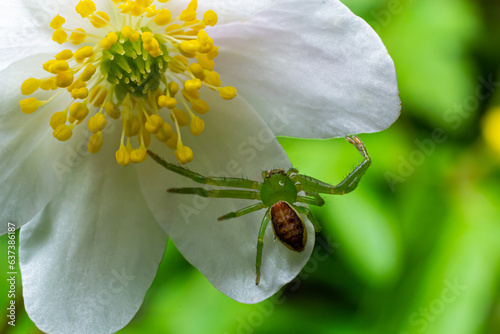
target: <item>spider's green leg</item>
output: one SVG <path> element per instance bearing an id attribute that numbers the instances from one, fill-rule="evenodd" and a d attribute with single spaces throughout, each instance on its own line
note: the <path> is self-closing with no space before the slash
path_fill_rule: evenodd
<path id="1" fill-rule="evenodd" d="M 203 197 L 220 198 L 252 199 L 260 200 L 260 193 L 255 191 L 241 190 L 219 190 L 215 189 L 213 190 L 209 190 L 202 188 L 172 188 L 167 190 L 167 191 L 171 193 L 188 194 L 195 194 Z"/>
<path id="2" fill-rule="evenodd" d="M 355 145 L 358 150 L 364 158 L 363 162 L 358 165 L 342 182 L 335 186 L 321 181 L 305 175 L 297 174 L 295 178 L 295 181 L 300 183 L 300 190 L 313 193 L 317 193 L 338 194 L 342 195 L 352 191 L 356 188 L 359 182 L 371 163 L 371 159 L 364 145 L 356 135 L 351 138 L 346 136 L 346 138 L 351 144 Z"/>
<path id="3" fill-rule="evenodd" d="M 252 212 L 257 211 L 261 209 L 267 207 L 261 202 L 256 204 L 255 204 L 227 214 L 218 218 L 219 221 L 239 217 Z"/>
<path id="4" fill-rule="evenodd" d="M 308 204 L 308 205 L 323 206 L 325 203 L 322 197 L 318 194 L 314 193 L 310 193 L 306 192 L 306 196 L 300 196 L 302 195 L 297 196 L 297 202 Z"/>
<path id="5" fill-rule="evenodd" d="M 191 171 L 186 168 L 165 161 L 154 153 L 148 150 L 149 156 L 165 168 L 171 171 L 181 175 L 189 178 L 198 183 L 220 186 L 231 187 L 260 190 L 261 186 L 261 182 L 246 179 L 242 178 L 220 177 L 205 177 L 197 173 Z"/>
<path id="6" fill-rule="evenodd" d="M 259 231 L 257 247 L 256 268 L 256 285 L 258 285 L 260 281 L 261 272 L 260 270 L 261 266 L 262 252 L 265 233 L 267 227 L 270 220 L 270 209 L 268 209 L 262 221 Z"/>
<path id="7" fill-rule="evenodd" d="M 305 213 L 307 217 L 311 222 L 313 225 L 315 229 L 316 234 L 317 233 L 321 232 L 322 228 L 321 226 L 312 213 L 309 208 L 300 206 L 293 206 L 296 210 L 297 212 L 301 213 Z"/>

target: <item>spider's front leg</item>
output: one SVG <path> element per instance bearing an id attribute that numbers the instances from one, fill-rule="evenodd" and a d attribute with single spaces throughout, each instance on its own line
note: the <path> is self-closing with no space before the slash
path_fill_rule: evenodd
<path id="1" fill-rule="evenodd" d="M 180 175 L 187 177 L 198 183 L 210 185 L 250 189 L 260 190 L 262 184 L 260 182 L 246 179 L 242 178 L 220 177 L 205 177 L 197 173 L 191 171 L 186 168 L 165 161 L 160 157 L 154 153 L 148 150 L 147 152 L 149 156 L 165 168 Z"/>
<path id="2" fill-rule="evenodd" d="M 356 147 L 364 159 L 342 182 L 337 185 L 332 185 L 302 174 L 298 174 L 294 177 L 295 181 L 299 183 L 299 189 L 311 193 L 341 194 L 342 195 L 350 192 L 355 189 L 371 163 L 371 159 L 363 143 L 357 136 L 353 135 L 352 137 L 346 137 L 347 140 Z"/>
<path id="3" fill-rule="evenodd" d="M 259 230 L 257 246 L 256 267 L 256 285 L 258 285 L 260 281 L 261 274 L 261 270 L 262 252 L 265 233 L 265 232 L 270 220 L 270 207 L 266 212 L 266 213 L 263 219 Z"/>

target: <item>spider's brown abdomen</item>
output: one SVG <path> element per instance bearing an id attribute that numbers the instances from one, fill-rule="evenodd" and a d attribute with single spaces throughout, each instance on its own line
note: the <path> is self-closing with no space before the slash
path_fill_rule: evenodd
<path id="1" fill-rule="evenodd" d="M 292 250 L 299 252 L 304 250 L 307 238 L 307 232 L 303 221 L 297 211 L 286 202 L 284 201 L 280 201 L 272 205 L 271 210 L 271 219 L 275 236 L 287 247 Z"/>

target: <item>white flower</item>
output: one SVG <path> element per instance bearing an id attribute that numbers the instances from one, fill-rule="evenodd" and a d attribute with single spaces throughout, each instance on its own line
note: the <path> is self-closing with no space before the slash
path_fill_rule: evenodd
<path id="1" fill-rule="evenodd" d="M 306 219 L 309 237 L 305 252 L 295 253 L 272 241 L 272 232 L 266 233 L 261 284 L 256 287 L 254 273 L 256 237 L 263 212 L 259 212 L 226 222 L 218 222 L 216 217 L 245 206 L 245 200 L 221 200 L 166 194 L 166 188 L 191 184 L 150 161 L 124 168 L 126 158 L 115 153 L 124 142 L 122 122 L 112 120 L 109 113 L 106 129 L 97 128 L 92 139 L 85 123 L 78 125 L 79 117 L 48 127 L 52 114 L 66 109 L 71 101 L 68 92 L 57 96 L 30 115 L 21 114 L 19 86 L 28 78 L 45 78 L 41 65 L 64 48 L 50 41 L 54 29 L 45 28 L 57 13 L 65 18 L 64 29 L 73 29 L 86 20 L 74 12 L 76 1 L 23 0 L 2 7 L 0 31 L 1 108 L 0 131 L 0 193 L 2 232 L 6 231 L 8 221 L 23 226 L 20 233 L 20 261 L 26 310 L 41 330 L 51 333 L 104 333 L 116 331 L 128 323 L 140 306 L 145 293 L 152 281 L 164 251 L 168 234 L 185 257 L 207 277 L 215 287 L 232 298 L 245 303 L 255 303 L 267 298 L 296 276 L 310 256 L 314 242 L 313 228 Z M 167 149 L 162 140 L 151 139 L 151 149 L 171 161 L 188 162 L 192 156 L 181 148 L 192 147 L 195 157 L 189 168 L 205 175 L 220 174 L 258 179 L 261 171 L 274 167 L 289 168 L 290 164 L 274 135 L 323 138 L 383 130 L 396 120 L 400 110 L 394 66 L 381 41 L 372 29 L 337 0 L 283 1 L 219 1 L 199 2 L 198 13 L 213 9 L 219 16 L 218 26 L 205 30 L 220 48 L 215 64 L 222 81 L 236 87 L 241 96 L 227 102 L 205 87 L 200 93 L 211 109 L 203 117 L 202 135 L 194 136 L 182 128 L 182 142 L 170 145 L 177 153 Z M 123 19 L 113 10 L 111 1 L 96 1 L 97 9 L 110 13 L 109 31 L 89 27 L 87 45 L 114 46 L 112 32 L 120 32 L 129 22 L 133 29 L 139 19 Z M 169 8 L 174 18 L 189 5 L 187 0 L 157 1 L 155 9 Z M 136 151 L 146 146 L 146 131 L 139 131 L 132 142 Z M 154 107 L 145 96 L 126 103 L 137 114 L 137 100 Z M 97 77 L 104 88 L 111 87 L 97 63 Z M 136 26 L 161 30 L 148 17 Z M 61 124 L 74 127 L 71 138 L 65 142 L 67 128 L 56 129 Z M 155 59 L 164 49 L 151 47 L 148 51 Z M 219 92 L 222 97 L 233 97 L 234 90 Z M 183 83 L 182 74 L 167 77 Z M 101 44 L 92 36 L 110 37 Z M 137 151 L 133 162 L 144 161 Z M 57 32 L 54 38 L 61 41 L 66 37 Z M 28 101 L 23 111 L 34 111 Z M 121 113 L 121 121 L 126 124 L 128 115 Z M 88 90 L 99 85 L 91 79 Z M 100 110 L 91 108 L 88 119 Z M 139 4 L 151 4 L 148 0 L 135 0 Z M 121 102 L 115 97 L 110 100 L 115 104 Z M 101 149 L 99 139 L 105 139 Z"/>

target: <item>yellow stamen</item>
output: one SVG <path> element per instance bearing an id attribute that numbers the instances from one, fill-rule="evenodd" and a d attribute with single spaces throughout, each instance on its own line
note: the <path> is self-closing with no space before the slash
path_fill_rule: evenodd
<path id="1" fill-rule="evenodd" d="M 28 78 L 30 79 L 25 80 L 22 85 L 21 87 L 21 91 L 23 95 L 30 95 L 40 88 L 41 80 L 33 78 Z"/>
<path id="2" fill-rule="evenodd" d="M 197 0 L 192 0 L 183 12 L 171 13 L 169 9 L 158 7 L 153 0 L 113 0 L 115 12 L 100 11 L 92 0 L 79 0 L 75 9 L 88 25 L 92 25 L 88 33 L 82 28 L 67 27 L 65 19 L 57 14 L 50 22 L 50 26 L 54 31 L 52 37 L 58 43 L 84 44 L 77 51 L 67 48 L 56 54 L 54 58 L 43 64 L 43 69 L 52 75 L 42 78 L 28 78 L 21 86 L 21 93 L 25 95 L 33 94 L 39 89 L 46 91 L 59 90 L 47 100 L 39 101 L 34 97 L 20 100 L 21 111 L 28 115 L 66 91 L 72 102 L 62 111 L 52 113 L 49 124 L 58 140 L 64 141 L 71 139 L 74 128 L 86 120 L 90 135 L 87 147 L 90 152 L 97 153 L 102 149 L 105 128 L 109 120 L 121 120 L 122 136 L 116 155 L 117 162 L 123 166 L 144 161 L 147 157 L 146 150 L 154 133 L 155 140 L 162 142 L 175 151 L 176 159 L 183 164 L 192 161 L 193 151 L 182 143 L 182 131 L 197 137 L 204 132 L 205 123 L 198 115 L 209 112 L 209 105 L 199 97 L 202 86 L 218 92 L 224 100 L 235 97 L 236 89 L 230 86 L 222 87 L 220 77 L 213 69 L 218 50 L 205 28 L 216 25 L 218 18 L 212 10 L 205 12 L 201 21 L 197 17 Z M 169 0 L 156 0 L 166 4 Z"/>
<path id="3" fill-rule="evenodd" d="M 175 156 L 177 160 L 180 164 L 186 164 L 192 161 L 193 159 L 193 152 L 189 147 L 181 145 L 175 151 Z"/>
<path id="4" fill-rule="evenodd" d="M 40 101 L 38 101 L 35 97 L 31 97 L 31 98 L 21 100 L 20 102 L 20 106 L 23 113 L 27 114 L 31 114 L 35 112 L 38 108 L 40 106 L 44 103 Z"/>
<path id="5" fill-rule="evenodd" d="M 50 27 L 55 30 L 60 29 L 65 22 L 65 19 L 62 17 L 58 15 L 56 15 L 52 20 L 50 23 Z"/>

